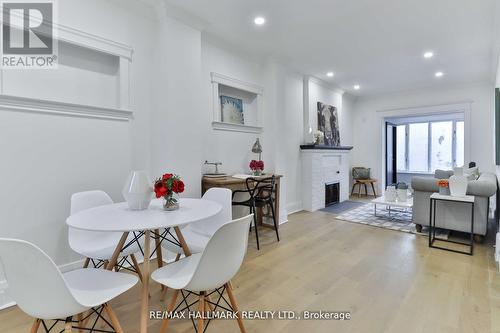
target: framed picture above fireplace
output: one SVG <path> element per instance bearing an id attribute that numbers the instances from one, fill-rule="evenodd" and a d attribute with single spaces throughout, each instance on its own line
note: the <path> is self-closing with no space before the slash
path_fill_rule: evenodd
<path id="1" fill-rule="evenodd" d="M 337 109 L 336 107 L 319 102 L 317 102 L 318 126 L 318 130 L 322 132 L 324 136 L 324 146 L 340 146 L 340 141 L 339 122 Z"/>

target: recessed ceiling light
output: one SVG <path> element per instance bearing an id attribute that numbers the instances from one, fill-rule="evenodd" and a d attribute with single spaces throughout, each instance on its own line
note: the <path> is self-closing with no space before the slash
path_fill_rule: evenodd
<path id="1" fill-rule="evenodd" d="M 445 74 L 443 72 L 439 71 L 435 73 L 435 77 L 441 77 Z"/>
<path id="2" fill-rule="evenodd" d="M 356 85 L 358 84 L 354 85 L 353 87 L 355 90 L 359 90 L 360 89 L 360 85 Z"/>
<path id="3" fill-rule="evenodd" d="M 265 22 L 265 18 L 263 17 L 259 17 L 261 16 L 257 17 L 254 19 L 254 23 L 257 25 L 263 25 Z"/>
<path id="4" fill-rule="evenodd" d="M 427 51 L 429 52 L 425 52 L 423 56 L 428 59 L 428 58 L 432 58 L 434 55 L 435 54 L 431 51 Z"/>
<path id="5" fill-rule="evenodd" d="M 334 75 L 334 73 L 333 72 L 330 72 L 326 73 L 326 76 L 329 77 L 333 77 Z"/>

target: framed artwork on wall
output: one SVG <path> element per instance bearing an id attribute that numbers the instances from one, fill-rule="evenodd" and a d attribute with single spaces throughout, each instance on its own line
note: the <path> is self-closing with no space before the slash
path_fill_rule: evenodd
<path id="1" fill-rule="evenodd" d="M 324 136 L 324 144 L 327 146 L 340 146 L 339 122 L 337 109 L 336 107 L 319 102 L 317 102 L 318 124 L 318 130 L 322 132 Z"/>
<path id="2" fill-rule="evenodd" d="M 242 99 L 232 97 L 223 95 L 220 96 L 221 102 L 221 112 L 222 122 L 236 124 L 244 125 L 244 120 L 243 103 Z"/>

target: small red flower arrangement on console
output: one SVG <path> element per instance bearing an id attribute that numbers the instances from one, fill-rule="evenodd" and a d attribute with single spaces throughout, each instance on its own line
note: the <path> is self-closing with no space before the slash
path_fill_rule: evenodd
<path id="1" fill-rule="evenodd" d="M 449 186 L 449 180 L 445 179 L 441 179 L 437 181 L 437 184 L 439 188 L 439 194 L 446 195 L 450 195 Z"/>
<path id="2" fill-rule="evenodd" d="M 264 170 L 264 162 L 260 160 L 259 161 L 253 160 L 252 160 L 249 165 L 249 166 L 252 171 L 254 175 L 259 176 L 261 175 L 263 170 Z"/>
<path id="3" fill-rule="evenodd" d="M 165 199 L 164 208 L 166 210 L 174 210 L 179 208 L 178 198 L 178 194 L 184 192 L 185 185 L 179 175 L 172 174 L 170 173 L 166 173 L 160 178 L 155 181 L 154 187 L 154 191 L 157 199 L 162 197 Z"/>

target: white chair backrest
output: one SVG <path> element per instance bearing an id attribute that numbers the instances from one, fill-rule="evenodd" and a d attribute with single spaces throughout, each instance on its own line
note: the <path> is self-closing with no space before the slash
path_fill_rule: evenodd
<path id="1" fill-rule="evenodd" d="M 208 236 L 212 236 L 221 226 L 228 222 L 232 220 L 232 190 L 225 188 L 211 188 L 201 197 L 204 199 L 213 201 L 218 203 L 223 207 L 220 213 L 212 217 L 199 222 L 189 225 L 189 227 L 198 232 L 204 234 Z"/>
<path id="2" fill-rule="evenodd" d="M 83 210 L 103 205 L 112 204 L 113 200 L 104 191 L 97 190 L 93 191 L 78 192 L 72 195 L 71 200 L 71 215 Z"/>
<path id="3" fill-rule="evenodd" d="M 206 291 L 218 288 L 233 278 L 240 268 L 247 250 L 249 230 L 250 223 L 253 218 L 253 214 L 234 220 L 222 226 L 212 237 L 205 248 L 197 268 L 190 282 L 186 287 L 187 290 L 196 291 Z"/>
<path id="4" fill-rule="evenodd" d="M 62 275 L 51 258 L 35 245 L 25 241 L 13 239 L 0 238 L 0 263 L 2 263 L 4 272 L 8 286 L 7 292 L 24 312 L 35 318 L 46 319 L 59 319 L 68 313 L 79 313 L 83 308 L 75 299 L 68 288 Z"/>
<path id="5" fill-rule="evenodd" d="M 72 195 L 71 200 L 71 215 L 72 215 L 84 210 L 104 205 L 113 204 L 113 201 L 105 191 L 96 190 L 92 191 L 79 192 Z M 74 249 L 85 247 L 95 243 L 96 241 L 103 240 L 113 239 L 114 237 L 113 233 L 88 231 L 76 229 L 70 227 L 68 231 L 68 241 L 71 248 Z"/>

